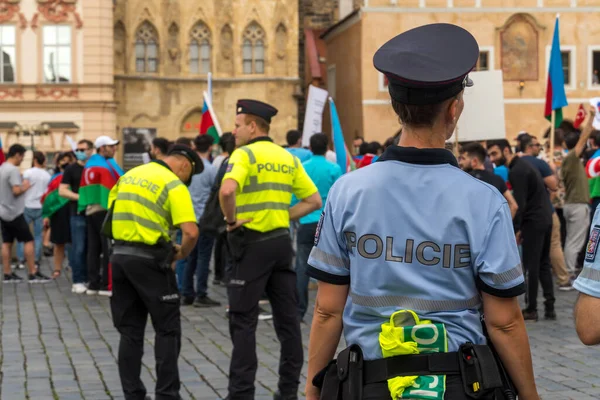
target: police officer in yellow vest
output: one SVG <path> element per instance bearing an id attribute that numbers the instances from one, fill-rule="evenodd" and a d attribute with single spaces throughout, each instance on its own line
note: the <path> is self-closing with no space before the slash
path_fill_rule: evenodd
<path id="1" fill-rule="evenodd" d="M 181 344 L 180 300 L 174 272 L 171 268 L 172 261 L 186 257 L 194 247 L 198 236 L 198 228 L 190 194 L 187 188 L 193 175 L 202 172 L 203 164 L 196 153 L 184 145 L 175 145 L 166 157 L 137 167 L 124 174 L 110 192 L 109 199 L 112 215 L 112 227 L 108 227 L 105 231 L 111 230 L 114 241 L 113 253 L 111 258 L 113 290 L 111 307 L 114 325 L 121 335 L 118 360 L 120 378 L 126 400 L 141 400 L 146 398 L 146 389 L 140 379 L 141 364 L 145 327 L 149 313 L 156 333 L 155 344 L 156 374 L 157 378 L 155 392 L 156 400 L 179 399 L 180 382 L 177 363 Z M 177 225 L 183 232 L 182 246 L 172 246 L 168 230 Z"/>
<path id="2" fill-rule="evenodd" d="M 220 201 L 227 225 L 229 246 L 233 261 L 233 270 L 228 278 L 229 320 L 230 332 L 233 345 L 229 377 L 229 400 L 253 400 L 255 391 L 254 383 L 257 367 L 255 335 L 259 311 L 258 304 L 262 294 L 266 292 L 272 305 L 275 329 L 281 344 L 278 390 L 274 398 L 278 400 L 296 400 L 303 357 L 300 327 L 297 315 L 296 276 L 291 264 L 293 251 L 289 231 L 289 221 L 297 219 L 321 207 L 321 199 L 316 187 L 307 174 L 298 158 L 274 143 L 268 135 L 271 118 L 277 114 L 277 109 L 267 104 L 253 100 L 238 100 L 234 132 L 237 148 L 230 158 L 220 191 Z M 302 200 L 296 205 L 290 208 L 292 193 Z"/>

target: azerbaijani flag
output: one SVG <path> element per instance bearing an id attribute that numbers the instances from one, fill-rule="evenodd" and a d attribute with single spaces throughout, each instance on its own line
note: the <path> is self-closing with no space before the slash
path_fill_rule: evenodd
<path id="1" fill-rule="evenodd" d="M 59 196 L 58 192 L 59 186 L 62 180 L 63 173 L 55 173 L 51 178 L 46 191 L 41 198 L 42 208 L 42 218 L 49 218 L 65 205 L 68 204 L 69 200 L 63 197 Z"/>
<path id="2" fill-rule="evenodd" d="M 79 192 L 78 211 L 83 211 L 88 205 L 97 204 L 101 205 L 104 209 L 108 209 L 108 200 L 109 192 L 123 174 L 123 170 L 119 166 L 114 159 L 107 159 L 98 154 L 94 154 L 86 163 L 82 175 Z"/>
<path id="3" fill-rule="evenodd" d="M 345 143 L 344 137 L 336 107 L 332 98 L 329 96 L 330 111 L 332 127 L 332 135 L 335 153 L 337 162 L 341 169 L 344 173 L 352 171 L 357 168 Z"/>
<path id="4" fill-rule="evenodd" d="M 204 102 L 202 112 L 202 117 L 201 121 L 199 134 L 203 135 L 207 134 L 213 137 L 215 143 L 217 143 L 222 133 L 221 129 L 219 125 L 207 92 L 203 92 Z"/>
<path id="5" fill-rule="evenodd" d="M 555 111 L 555 127 L 557 127 L 563 122 L 562 108 L 568 105 L 565 92 L 564 83 L 564 79 L 559 37 L 559 14 L 556 18 L 549 65 L 545 109 L 544 116 L 551 122 L 552 111 Z"/>
<path id="6" fill-rule="evenodd" d="M 5 156 L 3 151 L 1 137 L 0 139 L 0 166 L 5 160 Z"/>

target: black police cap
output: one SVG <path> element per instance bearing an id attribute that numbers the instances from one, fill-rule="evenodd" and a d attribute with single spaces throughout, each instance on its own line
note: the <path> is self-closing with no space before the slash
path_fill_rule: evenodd
<path id="1" fill-rule="evenodd" d="M 185 157 L 191 163 L 192 167 L 192 173 L 189 180 L 187 183 L 188 185 L 191 180 L 191 176 L 196 174 L 200 174 L 204 169 L 204 165 L 201 159 L 195 151 L 189 147 L 184 145 L 177 144 L 172 146 L 167 155 L 180 155 Z"/>
<path id="2" fill-rule="evenodd" d="M 439 23 L 422 26 L 405 32 L 393 38 L 378 49 L 374 56 L 373 61 L 375 68 L 388 78 L 388 87 L 390 95 L 393 99 L 403 104 L 418 105 L 436 104 L 455 96 L 461 92 L 465 86 L 472 86 L 473 82 L 468 78 L 468 74 L 476 65 L 479 55 L 479 47 L 474 37 L 466 30 L 456 25 Z"/>
<path id="3" fill-rule="evenodd" d="M 264 119 L 267 123 L 271 124 L 271 118 L 275 116 L 279 112 L 276 108 L 266 103 L 255 100 L 245 99 L 239 99 L 236 106 L 237 114 L 248 114 L 255 115 Z"/>

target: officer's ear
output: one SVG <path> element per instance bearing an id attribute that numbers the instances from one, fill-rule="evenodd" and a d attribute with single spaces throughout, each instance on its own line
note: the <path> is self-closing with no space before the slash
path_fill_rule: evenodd
<path id="1" fill-rule="evenodd" d="M 446 110 L 446 117 L 447 123 L 452 124 L 450 125 L 455 125 L 459 117 L 462 110 L 461 103 L 462 93 L 448 100 L 448 104 Z"/>

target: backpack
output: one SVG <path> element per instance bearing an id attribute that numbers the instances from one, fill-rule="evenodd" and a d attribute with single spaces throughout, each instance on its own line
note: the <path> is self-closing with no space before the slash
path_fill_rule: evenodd
<path id="1" fill-rule="evenodd" d="M 226 223 L 220 206 L 219 195 L 221 184 L 227 168 L 229 158 L 226 158 L 221 165 L 216 176 L 215 182 L 211 190 L 211 193 L 207 202 L 203 213 L 198 222 L 199 228 L 201 232 L 213 237 L 216 237 L 222 234 L 226 231 Z"/>

